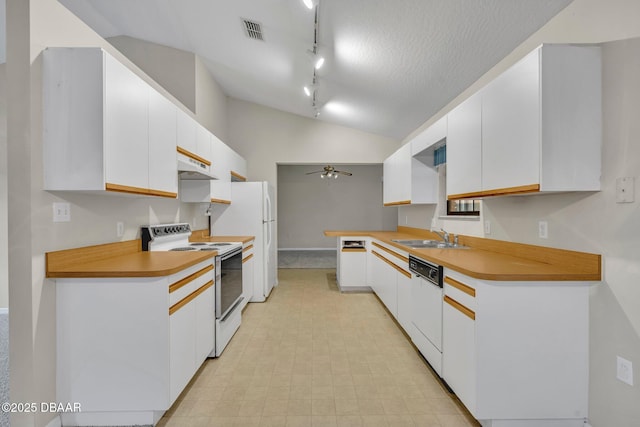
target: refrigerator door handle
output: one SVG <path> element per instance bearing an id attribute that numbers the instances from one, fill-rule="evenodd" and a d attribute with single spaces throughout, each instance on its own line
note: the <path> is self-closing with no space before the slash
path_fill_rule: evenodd
<path id="1" fill-rule="evenodd" d="M 265 222 L 270 221 L 271 219 L 271 201 L 268 192 L 265 195 L 266 207 L 266 211 L 264 212 L 264 216 Z"/>

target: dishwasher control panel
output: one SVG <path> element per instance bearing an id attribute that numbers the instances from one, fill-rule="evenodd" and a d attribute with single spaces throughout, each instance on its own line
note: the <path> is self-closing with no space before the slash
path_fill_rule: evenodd
<path id="1" fill-rule="evenodd" d="M 441 288 L 443 287 L 443 267 L 409 255 L 409 270 L 413 273 L 427 280 L 437 286 Z"/>

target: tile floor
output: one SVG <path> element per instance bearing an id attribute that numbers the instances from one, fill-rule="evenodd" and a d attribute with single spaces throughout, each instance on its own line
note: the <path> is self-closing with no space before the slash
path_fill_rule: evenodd
<path id="1" fill-rule="evenodd" d="M 479 426 L 452 395 L 446 391 L 375 296 L 367 293 L 343 294 L 337 290 L 334 269 L 287 269 L 278 271 L 280 284 L 273 292 L 266 303 L 250 303 L 243 314 L 242 325 L 221 357 L 207 360 L 175 404 L 160 421 L 160 427 L 189 426 L 308 426 Z"/>

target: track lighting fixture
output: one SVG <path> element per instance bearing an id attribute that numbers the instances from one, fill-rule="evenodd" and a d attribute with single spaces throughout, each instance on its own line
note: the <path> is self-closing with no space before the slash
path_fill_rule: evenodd
<path id="1" fill-rule="evenodd" d="M 311 10 L 313 8 L 314 4 L 312 0 L 302 0 L 304 5 L 309 9 Z"/>
<path id="2" fill-rule="evenodd" d="M 325 64 L 325 58 L 320 54 L 318 46 L 318 32 L 319 28 L 318 15 L 318 10 L 319 6 L 315 4 L 314 19 L 314 37 L 312 49 L 307 50 L 307 53 L 313 61 L 313 75 L 312 84 L 304 86 L 303 90 L 306 96 L 312 98 L 312 106 L 314 109 L 314 117 L 317 118 L 320 113 L 320 108 L 317 104 L 317 90 L 318 86 L 317 81 L 316 70 L 320 69 Z M 312 9 L 314 5 L 314 0 L 303 0 L 304 4 L 310 9 Z"/>

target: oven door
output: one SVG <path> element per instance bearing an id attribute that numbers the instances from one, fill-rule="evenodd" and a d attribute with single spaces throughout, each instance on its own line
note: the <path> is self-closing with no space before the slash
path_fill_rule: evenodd
<path id="1" fill-rule="evenodd" d="M 242 300 L 243 287 L 242 286 L 242 248 L 239 248 L 232 252 L 216 257 L 216 264 L 215 268 L 216 274 L 216 281 L 215 285 L 216 291 L 216 319 L 223 321 L 228 315 Z"/>

